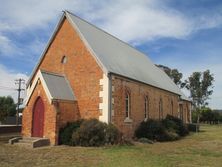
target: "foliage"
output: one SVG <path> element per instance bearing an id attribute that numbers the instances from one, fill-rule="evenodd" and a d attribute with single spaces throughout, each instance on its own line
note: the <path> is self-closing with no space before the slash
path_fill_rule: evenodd
<path id="1" fill-rule="evenodd" d="M 110 123 L 107 125 L 106 124 L 105 135 L 105 140 L 106 144 L 112 144 L 110 145 L 117 144 L 120 142 L 122 135 L 119 131 L 116 126 Z"/>
<path id="2" fill-rule="evenodd" d="M 195 110 L 191 112 L 192 116 L 192 121 L 193 123 L 197 123 L 197 112 Z"/>
<path id="3" fill-rule="evenodd" d="M 120 133 L 119 131 L 114 125 L 110 124 L 106 125 L 108 124 L 101 122 L 96 119 L 89 119 L 91 120 L 86 120 L 81 124 L 80 128 L 73 132 L 72 137 L 72 143 L 73 145 L 88 146 L 101 146 L 107 144 L 117 144 L 120 138 Z"/>
<path id="4" fill-rule="evenodd" d="M 183 87 L 184 84 L 181 80 L 183 76 L 184 75 L 177 70 L 179 69 L 172 69 L 166 66 L 160 65 L 155 65 L 164 71 L 173 81 L 174 83 L 180 87 Z"/>
<path id="5" fill-rule="evenodd" d="M 177 140 L 180 136 L 184 136 L 188 134 L 189 132 L 187 127 L 183 122 L 183 121 L 177 118 L 170 115 L 167 115 L 167 117 L 161 121 L 157 120 L 150 119 L 145 122 L 146 121 L 141 122 L 141 123 L 138 127 L 135 132 L 135 136 L 138 138 L 146 138 L 151 140 L 164 141 L 170 141 Z"/>
<path id="6" fill-rule="evenodd" d="M 74 122 L 68 123 L 67 123 L 65 127 L 60 129 L 59 136 L 59 144 L 72 145 L 72 136 L 73 132 L 77 130 L 80 126 L 83 121 L 84 120 L 79 120 Z"/>
<path id="7" fill-rule="evenodd" d="M 149 119 L 149 120 L 141 122 L 141 123 L 138 128 L 137 128 L 135 132 L 135 136 L 138 138 L 146 138 L 155 141 L 170 141 L 175 140 L 179 137 L 178 136 L 173 129 L 172 131 L 171 131 L 165 127 L 164 128 L 164 124 L 161 121 L 157 120 Z"/>
<path id="8" fill-rule="evenodd" d="M 193 72 L 193 74 L 185 81 L 186 85 L 186 88 L 190 91 L 190 95 L 192 99 L 193 104 L 197 115 L 197 122 L 199 125 L 199 120 L 201 111 L 201 107 L 202 108 L 208 105 L 207 99 L 208 100 L 210 95 L 212 95 L 213 91 L 213 89 L 212 91 L 214 79 L 213 74 L 211 74 L 209 70 L 207 70 L 203 72 Z"/>
<path id="9" fill-rule="evenodd" d="M 190 92 L 193 103 L 194 106 L 200 108 L 204 106 L 208 105 L 207 100 L 208 100 L 210 95 L 212 95 L 213 91 L 212 89 L 213 87 L 213 83 L 214 79 L 213 74 L 211 74 L 209 70 L 207 70 L 203 72 L 193 72 L 193 74 L 188 78 L 188 82 L 186 79 L 186 88 L 191 91 Z"/>
<path id="10" fill-rule="evenodd" d="M 6 97 L 2 96 L 4 97 L 0 97 L 0 121 L 7 117 L 8 116 L 15 116 L 16 112 L 16 104 L 14 102 L 13 98 L 9 96 Z"/>
<path id="11" fill-rule="evenodd" d="M 135 132 L 135 136 L 138 138 L 147 138 L 151 140 L 159 140 L 160 137 L 159 136 L 163 134 L 165 134 L 165 129 L 161 123 L 160 121 L 151 119 L 146 120 L 148 121 L 143 121 L 136 130 Z"/>
<path id="12" fill-rule="evenodd" d="M 183 122 L 182 120 L 176 117 L 169 115 L 167 115 L 165 119 L 166 120 L 169 122 L 170 121 L 174 122 L 175 125 L 173 125 L 174 130 L 176 130 L 176 133 L 181 136 L 184 136 L 188 134 L 189 132 L 187 127 Z"/>
<path id="13" fill-rule="evenodd" d="M 213 110 L 213 111 L 209 108 L 207 107 L 205 107 L 201 109 L 200 122 L 208 123 L 213 124 L 218 124 L 218 122 L 221 122 L 222 117 L 222 113 L 218 112 L 217 110 Z"/>

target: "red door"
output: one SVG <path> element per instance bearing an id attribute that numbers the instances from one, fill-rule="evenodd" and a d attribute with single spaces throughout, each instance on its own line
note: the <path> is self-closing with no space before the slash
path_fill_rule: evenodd
<path id="1" fill-rule="evenodd" d="M 35 137 L 43 137 L 44 120 L 44 104 L 40 96 L 36 101 L 33 109 L 33 116 L 32 131 L 32 136 Z"/>

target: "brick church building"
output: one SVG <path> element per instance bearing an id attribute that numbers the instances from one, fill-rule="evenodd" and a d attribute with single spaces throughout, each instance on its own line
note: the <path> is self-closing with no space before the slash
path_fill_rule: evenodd
<path id="1" fill-rule="evenodd" d="M 117 126 L 123 133 L 126 137 L 132 137 L 136 128 L 140 122 L 149 118 L 156 119 L 162 119 L 168 114 L 181 118 L 185 122 L 191 122 L 191 104 L 189 100 L 163 71 L 154 65 L 148 57 L 131 46 L 102 30 L 76 16 L 69 12 L 65 11 L 62 16 L 40 59 L 30 77 L 27 87 L 27 92 L 26 105 L 23 112 L 22 133 L 23 137 L 40 137 L 49 138 L 52 145 L 56 145 L 58 142 L 59 129 L 67 123 L 80 119 L 96 118 L 101 121 L 106 122 L 111 122 Z"/>

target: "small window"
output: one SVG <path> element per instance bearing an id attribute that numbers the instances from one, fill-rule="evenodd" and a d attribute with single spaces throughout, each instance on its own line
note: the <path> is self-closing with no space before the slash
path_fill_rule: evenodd
<path id="1" fill-rule="evenodd" d="M 159 120 L 162 119 L 163 119 L 163 104 L 162 99 L 160 99 L 159 104 Z"/>
<path id="2" fill-rule="evenodd" d="M 149 118 L 149 111 L 148 113 L 149 107 L 149 103 L 148 98 L 149 97 L 145 96 L 144 103 L 144 116 L 146 118 L 144 119 Z"/>
<path id="3" fill-rule="evenodd" d="M 125 106 L 126 118 L 129 118 L 130 116 L 130 95 L 127 91 L 126 93 L 125 98 Z"/>
<path id="4" fill-rule="evenodd" d="M 61 60 L 61 63 L 64 64 L 67 62 L 67 57 L 65 56 L 63 56 Z"/>

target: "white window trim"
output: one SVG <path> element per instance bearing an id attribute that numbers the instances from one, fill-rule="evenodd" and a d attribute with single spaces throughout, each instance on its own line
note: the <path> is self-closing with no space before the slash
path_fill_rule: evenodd
<path id="1" fill-rule="evenodd" d="M 131 98 L 129 92 L 126 92 L 125 97 L 125 106 L 126 104 L 126 99 L 128 104 L 127 103 L 128 106 L 126 111 L 126 105 L 125 108 L 125 115 L 127 112 L 127 116 L 126 114 L 125 117 L 124 122 L 127 123 L 131 123 L 134 121 L 130 118 L 131 112 L 131 105 L 130 107 Z"/>

